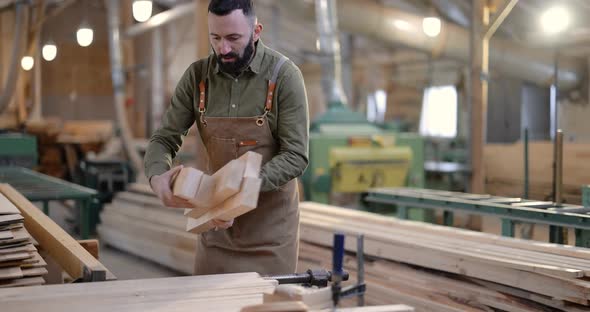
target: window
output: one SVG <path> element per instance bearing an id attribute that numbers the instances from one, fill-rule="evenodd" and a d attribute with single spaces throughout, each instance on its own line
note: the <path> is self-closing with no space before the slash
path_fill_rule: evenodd
<path id="1" fill-rule="evenodd" d="M 384 90 L 378 90 L 373 93 L 368 95 L 367 104 L 368 108 L 367 109 L 367 118 L 370 122 L 383 123 L 385 119 L 385 114 L 387 106 L 387 95 Z"/>
<path id="2" fill-rule="evenodd" d="M 454 138 L 457 134 L 457 92 L 455 86 L 442 86 L 438 87 L 427 87 L 424 92 L 422 110 L 421 114 L 419 131 L 421 135 L 426 136 L 435 137 Z"/>

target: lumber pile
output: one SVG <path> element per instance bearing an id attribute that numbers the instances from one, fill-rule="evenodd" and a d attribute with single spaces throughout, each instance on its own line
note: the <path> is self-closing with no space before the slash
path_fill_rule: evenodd
<path id="1" fill-rule="evenodd" d="M 46 283 L 42 276 L 47 274 L 46 263 L 41 257 L 33 244 L 34 240 L 24 227 L 24 218 L 16 206 L 0 192 L 0 288 L 20 286 L 40 285 Z"/>
<path id="2" fill-rule="evenodd" d="M 75 168 L 79 161 L 79 155 L 83 158 L 88 154 L 100 152 L 108 141 L 114 136 L 114 126 L 111 120 L 72 120 L 64 121 L 56 117 L 51 117 L 43 119 L 27 121 L 26 128 L 27 132 L 36 136 L 38 144 L 39 162 L 39 166 L 37 170 L 45 174 L 60 178 L 66 178 L 68 174 L 71 176 L 75 174 Z"/>
<path id="3" fill-rule="evenodd" d="M 487 144 L 484 149 L 484 167 L 486 179 L 486 193 L 494 195 L 521 197 L 524 191 L 524 149 L 522 141 L 512 144 Z M 569 142 L 564 144 L 563 157 L 563 195 L 567 203 L 574 204 L 581 204 L 581 186 L 590 183 L 590 179 L 587 173 L 590 169 L 590 144 L 578 144 Z M 529 198 L 539 200 L 547 200 L 552 193 L 553 146 L 551 142 L 530 142 L 529 147 Z"/>
<path id="4" fill-rule="evenodd" d="M 100 215 L 101 223 L 96 228 L 102 243 L 160 264 L 176 271 L 186 274 L 192 274 L 194 265 L 197 240 L 198 235 L 184 231 L 187 222 L 182 209 L 165 207 L 148 186 L 143 184 L 131 184 L 127 191 L 117 193 L 110 204 L 105 205 Z"/>
<path id="5" fill-rule="evenodd" d="M 186 231 L 198 234 L 208 231 L 214 227 L 211 221 L 215 219 L 229 221 L 256 208 L 261 184 L 259 175 L 262 159 L 262 155 L 250 151 L 238 158 L 231 161 L 212 175 L 210 176 L 196 169 L 188 167 L 182 169 L 173 183 L 173 194 L 187 200 L 194 206 L 185 210 L 184 214 L 188 217 Z"/>
<path id="6" fill-rule="evenodd" d="M 416 222 L 401 220 L 369 213 L 308 202 L 300 203 L 301 213 L 301 241 L 323 246 L 332 246 L 333 232 L 341 232 L 347 234 L 346 249 L 353 252 L 357 249 L 355 235 L 362 233 L 365 238 L 365 255 L 382 259 L 367 265 L 366 269 L 368 287 L 367 298 L 370 304 L 404 303 L 416 307 L 418 311 L 425 310 L 448 311 L 486 311 L 492 308 L 510 311 L 536 311 L 540 308 L 570 311 L 589 311 L 590 282 L 586 280 L 590 267 L 590 251 L 586 249 L 507 238 L 489 234 Z M 301 265 L 318 262 L 325 267 L 325 262 L 330 263 L 330 255 L 302 244 L 300 255 Z M 346 263 L 349 270 L 356 269 L 352 266 L 350 258 Z M 409 267 L 400 263 L 414 266 Z"/>
<path id="7" fill-rule="evenodd" d="M 23 218 L 22 223 L 33 240 L 37 242 L 40 248 L 48 256 L 75 281 L 82 281 L 86 282 L 112 280 L 116 279 L 108 269 L 107 269 L 75 240 L 58 225 L 28 200 L 21 194 L 8 184 L 4 184 L 0 183 L 0 194 L 12 204 L 11 211 L 18 211 Z M 36 268 L 44 266 L 44 262 L 39 257 L 38 261 L 34 262 Z"/>
<path id="8" fill-rule="evenodd" d="M 0 289 L 0 302 L 2 302 L 2 310 L 15 312 L 42 311 L 48 312 L 77 311 L 93 312 L 104 311 L 112 312 L 121 311 L 129 312 L 200 311 L 240 311 L 243 307 L 262 303 L 264 293 L 273 293 L 277 281 L 263 279 L 256 273 L 231 274 L 145 279 L 110 282 L 57 285 L 51 285 L 40 287 L 30 287 L 21 290 L 9 289 L 4 290 Z"/>

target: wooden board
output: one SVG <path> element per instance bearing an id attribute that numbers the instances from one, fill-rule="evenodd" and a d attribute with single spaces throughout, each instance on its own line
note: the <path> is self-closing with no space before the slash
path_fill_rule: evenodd
<path id="1" fill-rule="evenodd" d="M 189 200 L 192 200 L 195 196 L 199 187 L 202 178 L 204 174 L 203 172 L 194 168 L 188 167 L 183 167 L 179 173 L 176 177 L 173 182 L 173 194 L 178 197 Z"/>
<path id="2" fill-rule="evenodd" d="M 0 268 L 0 280 L 8 280 L 13 279 L 22 278 L 23 276 L 22 270 L 18 267 L 7 267 L 5 268 Z"/>
<path id="3" fill-rule="evenodd" d="M 210 185 L 204 185 L 203 189 L 200 188 L 195 197 L 191 202 L 195 207 L 212 207 L 219 204 L 231 196 L 237 193 L 240 189 L 245 168 L 245 163 L 238 159 L 234 159 L 216 172 L 211 176 L 214 184 L 212 192 L 210 191 L 211 187 Z M 211 180 L 203 180 L 202 183 L 211 183 Z"/>
<path id="4" fill-rule="evenodd" d="M 25 226 L 32 235 L 43 247 L 63 268 L 72 278 L 76 279 L 93 280 L 105 280 L 107 277 L 107 269 L 83 248 L 68 234 L 64 230 L 24 197 L 8 184 L 0 184 L 0 193 L 4 194 L 7 198 L 17 206 L 21 213 L 25 218 Z M 108 275 L 112 275 L 109 271 Z"/>
<path id="5" fill-rule="evenodd" d="M 0 225 L 12 224 L 22 222 L 24 219 L 22 215 L 20 215 L 20 212 L 18 212 L 14 214 L 0 215 Z M 0 194 L 1 198 L 0 197 L 0 201 L 7 200 L 4 196 Z M 4 206 L 7 203 L 3 202 L 0 205 Z"/>
<path id="6" fill-rule="evenodd" d="M 8 280 L 0 280 L 0 288 L 16 287 L 41 285 L 45 284 L 45 280 L 41 277 L 25 277 L 27 278 L 23 278 Z"/>
<path id="7" fill-rule="evenodd" d="M 16 208 L 14 204 L 2 194 L 0 192 L 0 216 L 5 215 L 19 215 L 20 211 Z M 7 217 L 10 218 L 15 218 L 13 217 Z"/>
<path id="8" fill-rule="evenodd" d="M 195 255 L 194 251 L 191 252 L 154 241 L 147 240 L 129 233 L 125 233 L 113 227 L 102 224 L 97 227 L 97 231 L 103 243 L 128 252 L 138 256 L 155 262 L 179 272 L 186 274 L 193 274 L 195 259 Z"/>
<path id="9" fill-rule="evenodd" d="M 88 312 L 99 311 L 132 311 L 151 311 L 156 312 L 173 310 L 178 312 L 199 310 L 206 311 L 239 311 L 242 307 L 262 303 L 262 294 L 273 292 L 278 282 L 262 279 L 257 273 L 240 273 L 236 274 L 227 274 L 147 279 L 94 283 L 82 283 L 59 285 L 49 285 L 41 287 L 31 287 L 20 289 L 6 289 L 0 290 L 0 300 L 5 310 L 14 312 L 27 311 L 84 311 Z"/>
<path id="10" fill-rule="evenodd" d="M 220 205 L 209 210 L 197 219 L 189 218 L 187 222 L 187 231 L 198 234 L 206 231 L 212 228 L 211 220 L 215 219 L 230 220 L 244 213 L 256 208 L 260 191 L 261 179 L 257 178 L 244 178 L 240 192 L 224 202 Z"/>

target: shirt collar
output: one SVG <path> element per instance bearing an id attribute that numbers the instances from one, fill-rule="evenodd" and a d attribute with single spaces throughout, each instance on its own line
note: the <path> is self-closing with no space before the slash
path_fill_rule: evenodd
<path id="1" fill-rule="evenodd" d="M 265 52 L 265 45 L 263 44 L 261 39 L 259 39 L 255 44 L 255 53 L 253 58 L 250 63 L 246 69 L 251 71 L 256 74 L 260 73 L 260 69 L 262 64 L 262 60 L 264 56 Z M 219 73 L 220 69 L 215 55 L 214 53 L 213 59 L 214 65 L 215 63 L 214 70 L 213 68 L 215 74 Z"/>

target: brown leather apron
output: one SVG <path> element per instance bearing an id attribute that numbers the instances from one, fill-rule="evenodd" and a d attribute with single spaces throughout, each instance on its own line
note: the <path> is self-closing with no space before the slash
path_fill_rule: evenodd
<path id="1" fill-rule="evenodd" d="M 257 208 L 235 219 L 232 227 L 226 230 L 211 231 L 201 234 L 197 244 L 195 271 L 195 275 L 244 272 L 257 272 L 264 275 L 271 274 L 295 273 L 298 254 L 299 222 L 299 213 L 298 206 L 299 198 L 296 178 L 274 191 L 260 192 Z M 279 147 L 273 136 L 266 116 L 272 107 L 274 89 L 279 69 L 287 58 L 283 58 L 275 66 L 267 94 L 266 102 L 260 104 L 265 106 L 265 112 L 262 116 L 246 117 L 207 117 L 205 113 L 206 109 L 206 81 L 199 82 L 199 130 L 209 161 L 208 168 L 199 168 L 206 172 L 213 173 L 230 161 L 249 151 L 255 151 L 263 156 L 263 165 L 278 153 Z M 208 66 L 205 66 L 203 77 L 207 77 Z"/>

